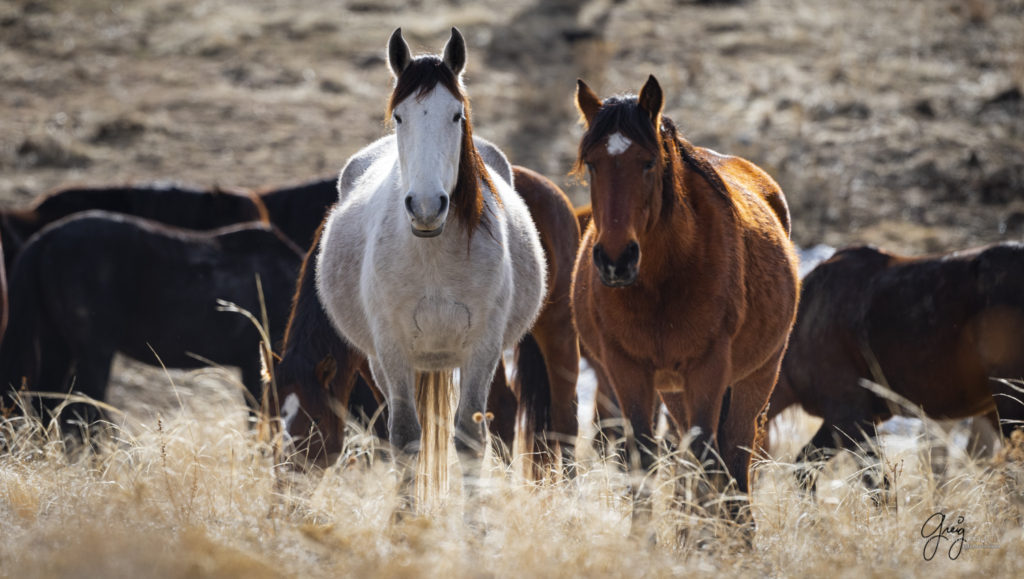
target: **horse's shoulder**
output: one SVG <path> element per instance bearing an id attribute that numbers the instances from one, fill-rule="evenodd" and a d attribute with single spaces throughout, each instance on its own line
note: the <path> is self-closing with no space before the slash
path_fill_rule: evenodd
<path id="1" fill-rule="evenodd" d="M 505 181 L 511 185 L 514 185 L 514 174 L 512 166 L 505 154 L 494 143 L 480 137 L 474 136 L 473 140 L 479 154 L 485 165 L 493 169 Z"/>
<path id="2" fill-rule="evenodd" d="M 339 199 L 343 201 L 355 188 L 373 164 L 391 154 L 397 154 L 397 142 L 395 134 L 391 133 L 362 148 L 349 158 L 340 173 L 337 184 Z"/>

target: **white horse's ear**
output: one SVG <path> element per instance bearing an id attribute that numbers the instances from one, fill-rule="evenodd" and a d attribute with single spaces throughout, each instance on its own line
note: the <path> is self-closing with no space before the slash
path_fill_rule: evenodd
<path id="1" fill-rule="evenodd" d="M 647 113 L 655 128 L 656 134 L 659 129 L 661 122 L 661 115 L 664 103 L 663 93 L 660 85 L 654 75 L 649 75 L 648 79 L 642 88 L 638 98 L 638 104 L 641 109 Z"/>
<path id="2" fill-rule="evenodd" d="M 410 48 L 402 36 L 401 28 L 397 28 L 390 37 L 388 48 L 388 64 L 391 71 L 396 78 L 402 73 L 412 60 Z"/>
<path id="3" fill-rule="evenodd" d="M 449 67 L 457 76 L 461 74 L 466 64 L 466 44 L 464 38 L 457 28 L 453 27 L 451 31 L 451 36 L 445 46 L 443 53 L 443 63 Z"/>
<path id="4" fill-rule="evenodd" d="M 576 103 L 577 107 L 580 112 L 587 127 L 591 125 L 603 103 L 598 96 L 582 79 L 577 79 Z"/>

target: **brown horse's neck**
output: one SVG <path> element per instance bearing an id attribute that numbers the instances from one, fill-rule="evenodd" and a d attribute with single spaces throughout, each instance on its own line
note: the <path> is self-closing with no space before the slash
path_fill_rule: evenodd
<path id="1" fill-rule="evenodd" d="M 662 208 L 641 242 L 644 264 L 641 270 L 641 281 L 651 283 L 675 276 L 692 276 L 695 269 L 705 273 L 709 263 L 720 263 L 721 260 L 710 259 L 713 253 L 727 246 L 722 244 L 730 218 L 721 219 L 722 212 L 731 212 L 731 206 L 719 175 L 698 157 L 690 144 L 680 140 L 676 148 L 674 134 L 663 138 L 667 162 L 663 181 Z"/>

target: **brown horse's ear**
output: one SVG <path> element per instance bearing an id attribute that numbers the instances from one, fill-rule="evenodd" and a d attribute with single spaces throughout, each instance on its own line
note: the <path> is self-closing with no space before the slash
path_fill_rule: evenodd
<path id="1" fill-rule="evenodd" d="M 388 48 L 388 64 L 391 71 L 396 78 L 404 71 L 411 61 L 411 52 L 409 47 L 402 35 L 401 28 L 397 28 L 390 37 Z"/>
<path id="2" fill-rule="evenodd" d="M 463 37 L 457 28 L 452 27 L 450 38 L 446 44 L 443 53 L 443 63 L 449 67 L 457 76 L 461 74 L 465 66 L 467 58 L 466 53 L 466 44 Z"/>
<path id="3" fill-rule="evenodd" d="M 598 96 L 582 79 L 578 79 L 577 83 L 576 100 L 576 105 L 582 116 L 586 126 L 589 127 L 592 123 L 603 103 Z"/>
<path id="4" fill-rule="evenodd" d="M 641 110 L 647 113 L 653 124 L 656 132 L 659 130 L 663 106 L 664 102 L 662 90 L 657 80 L 653 75 L 649 75 L 648 79 L 641 90 L 638 99 L 638 104 Z"/>

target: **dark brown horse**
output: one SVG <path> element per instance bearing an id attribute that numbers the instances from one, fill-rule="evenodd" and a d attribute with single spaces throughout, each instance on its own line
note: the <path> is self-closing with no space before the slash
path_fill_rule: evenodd
<path id="1" fill-rule="evenodd" d="M 797 402 L 809 413 L 825 420 L 798 460 L 828 457 L 837 449 L 855 449 L 873 432 L 875 425 L 906 410 L 860 385 L 866 379 L 887 387 L 932 418 L 956 419 L 998 411 L 1005 437 L 1024 420 L 1024 394 L 997 378 L 1016 380 L 1024 379 L 1024 246 L 1015 242 L 949 254 L 917 258 L 901 257 L 869 246 L 843 249 L 804 278 L 799 311 L 777 388 L 771 399 L 769 418 Z"/>
<path id="2" fill-rule="evenodd" d="M 510 391 L 502 365 L 494 375 L 487 406 L 493 417 L 489 424 L 492 434 L 511 447 L 516 422 L 526 428 L 522 438 L 536 441 L 533 452 L 571 445 L 577 433 L 575 386 L 578 373 L 579 350 L 569 302 L 572 269 L 580 238 L 569 199 L 552 181 L 533 171 L 519 166 L 513 168 L 514 185 L 534 217 L 548 262 L 550 285 L 545 304 L 532 330 L 516 349 L 516 369 Z M 362 356 L 347 346 L 330 324 L 316 293 L 313 264 L 320 235 L 316 237 L 302 268 L 276 376 L 281 395 L 283 417 L 300 453 L 324 462 L 342 449 L 346 407 L 351 414 L 373 414 L 374 407 L 364 388 L 375 388 Z M 287 402 L 293 394 L 295 402 Z"/>
<path id="3" fill-rule="evenodd" d="M 101 210 L 137 216 L 177 227 L 200 230 L 209 230 L 241 222 L 266 220 L 266 210 L 258 197 L 238 190 L 217 189 L 206 191 L 171 185 L 155 185 L 146 186 L 69 188 L 58 190 L 39 197 L 27 208 L 0 211 L 0 233 L 4 247 L 4 261 L 10 272 L 15 257 L 31 236 L 50 223 L 78 212 L 90 210 Z"/>
<path id="4" fill-rule="evenodd" d="M 702 460 L 717 450 L 742 493 L 748 491 L 748 472 L 758 416 L 763 412 L 775 383 L 795 314 L 798 294 L 797 262 L 788 234 L 789 219 L 782 190 L 766 173 L 747 161 L 693 146 L 680 136 L 671 120 L 662 115 L 663 97 L 658 81 L 651 75 L 638 96 L 609 98 L 603 102 L 582 80 L 578 83 L 577 103 L 587 127 L 578 151 L 577 171 L 589 174 L 593 219 L 584 234 L 574 276 L 573 306 L 581 340 L 588 351 L 595 355 L 609 379 L 637 444 L 647 448 L 639 453 L 639 462 L 646 470 L 653 462 L 651 444 L 654 414 L 659 394 L 680 434 L 699 428 L 690 448 Z"/>
<path id="5" fill-rule="evenodd" d="M 519 427 L 519 438 L 526 444 L 517 451 L 537 454 L 560 449 L 567 452 L 575 442 L 578 430 L 576 386 L 579 370 L 580 349 L 571 309 L 571 289 L 573 268 L 580 241 L 580 230 L 568 197 L 549 179 L 527 168 L 513 165 L 513 181 L 516 191 L 525 201 L 539 233 L 548 267 L 548 291 L 542 310 L 530 331 L 516 347 L 516 368 L 513 385 L 518 401 L 517 423 Z M 564 459 L 571 457 L 564 451 Z"/>
<path id="6" fill-rule="evenodd" d="M 315 287 L 315 263 L 322 228 L 318 228 L 301 267 L 284 336 L 280 359 L 274 366 L 285 431 L 294 442 L 298 458 L 324 466 L 343 449 L 346 414 L 373 416 L 379 404 L 380 397 L 367 367 L 365 357 L 345 343 L 332 326 L 324 311 Z M 379 436 L 386 437 L 385 420 L 383 416 L 375 424 Z"/>
<path id="7" fill-rule="evenodd" d="M 71 389 L 103 401 L 114 352 L 145 362 L 175 368 L 197 368 L 212 362 L 241 368 L 244 384 L 258 401 L 262 390 L 259 333 L 250 321 L 238 313 L 218 311 L 218 299 L 227 300 L 258 315 L 261 309 L 255 276 L 259 275 L 273 342 L 280 339 L 287 318 L 289 300 L 302 256 L 296 245 L 268 224 L 244 224 L 207 232 L 192 232 L 125 215 L 90 210 L 53 222 L 31 239 L 22 252 L 11 275 L 10 296 L 13 306 L 8 332 L 0 348 L 0 384 L 5 394 L 24 385 L 34 391 L 67 392 Z"/>
<path id="8" fill-rule="evenodd" d="M 313 243 L 318 229 L 328 210 L 338 199 L 338 178 L 330 178 L 311 181 L 296 185 L 256 191 L 256 196 L 265 205 L 270 222 L 304 250 L 308 249 Z"/>

